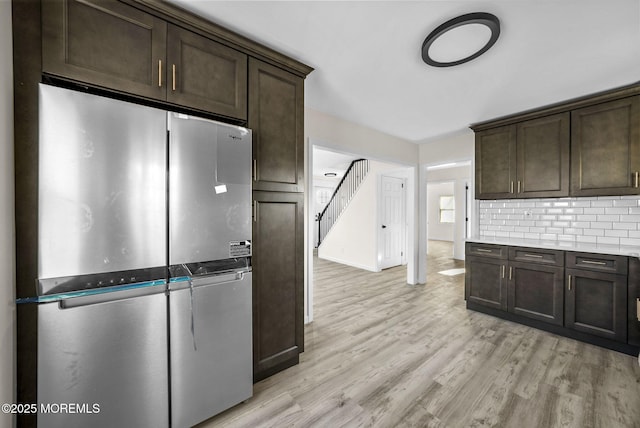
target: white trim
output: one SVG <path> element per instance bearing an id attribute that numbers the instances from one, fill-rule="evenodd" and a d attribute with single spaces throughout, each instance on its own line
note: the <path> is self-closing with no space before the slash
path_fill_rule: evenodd
<path id="1" fill-rule="evenodd" d="M 315 235 L 313 228 L 316 226 L 315 218 L 315 214 L 312 209 L 315 196 L 313 190 L 313 146 L 308 137 L 305 141 L 305 156 L 306 160 L 305 175 L 305 199 L 304 210 L 305 216 L 304 221 L 305 225 L 304 230 L 304 264 L 305 268 L 304 277 L 304 296 L 305 300 L 304 305 L 304 323 L 308 324 L 312 322 L 314 318 L 313 307 L 314 285 L 313 274 L 313 250 L 315 247 L 315 242 L 313 242 Z"/>
<path id="2" fill-rule="evenodd" d="M 367 266 L 355 263 L 353 263 L 349 261 L 342 260 L 338 258 L 332 257 L 321 257 L 322 259 L 338 263 L 365 270 L 376 273 L 381 271 L 378 269 L 370 267 L 372 266 Z"/>

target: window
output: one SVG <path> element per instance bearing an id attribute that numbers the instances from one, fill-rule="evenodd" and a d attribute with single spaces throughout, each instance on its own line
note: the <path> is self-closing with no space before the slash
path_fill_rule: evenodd
<path id="1" fill-rule="evenodd" d="M 454 223 L 455 221 L 454 196 L 440 196 L 440 223 Z"/>

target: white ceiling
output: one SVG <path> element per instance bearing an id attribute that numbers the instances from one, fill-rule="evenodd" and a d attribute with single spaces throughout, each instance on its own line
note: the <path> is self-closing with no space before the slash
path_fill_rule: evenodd
<path id="1" fill-rule="evenodd" d="M 640 0 L 613 0 L 373 1 L 219 1 L 171 0 L 183 7 L 314 67 L 305 84 L 305 106 L 414 142 L 430 141 L 439 136 L 459 132 L 473 123 L 640 81 Z M 501 36 L 487 53 L 468 63 L 452 68 L 432 68 L 421 61 L 421 46 L 426 35 L 443 22 L 458 15 L 479 11 L 493 13 L 501 20 Z"/>
<path id="2" fill-rule="evenodd" d="M 336 186 L 339 183 L 352 161 L 358 159 L 356 156 L 345 154 L 319 148 L 315 146 L 313 148 L 313 177 L 315 181 L 321 180 L 332 186 Z M 337 177 L 325 177 L 324 173 L 335 173 Z"/>

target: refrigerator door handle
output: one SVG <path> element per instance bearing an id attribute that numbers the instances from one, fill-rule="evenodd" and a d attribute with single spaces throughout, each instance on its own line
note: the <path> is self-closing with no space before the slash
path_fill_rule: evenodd
<path id="1" fill-rule="evenodd" d="M 206 275 L 195 277 L 191 277 L 191 281 L 192 281 L 195 288 L 202 286 L 220 285 L 223 284 L 235 282 L 243 280 L 244 276 L 247 272 L 243 271 L 239 271 L 226 274 L 214 274 Z M 229 275 L 233 275 L 231 279 Z"/>
<path id="2" fill-rule="evenodd" d="M 78 296 L 73 296 L 71 292 L 69 297 L 59 300 L 59 308 L 63 310 L 79 307 L 93 305 L 145 296 L 162 293 L 166 287 L 166 283 L 162 282 L 154 285 L 146 285 L 126 290 L 122 290 Z"/>

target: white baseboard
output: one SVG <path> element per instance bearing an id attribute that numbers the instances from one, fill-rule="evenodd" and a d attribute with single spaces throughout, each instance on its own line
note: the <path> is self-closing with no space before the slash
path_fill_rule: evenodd
<path id="1" fill-rule="evenodd" d="M 380 272 L 380 270 L 376 270 L 376 268 L 370 266 L 362 265 L 348 261 L 332 257 L 322 256 L 318 255 L 319 258 L 338 263 L 365 270 L 372 272 Z"/>

